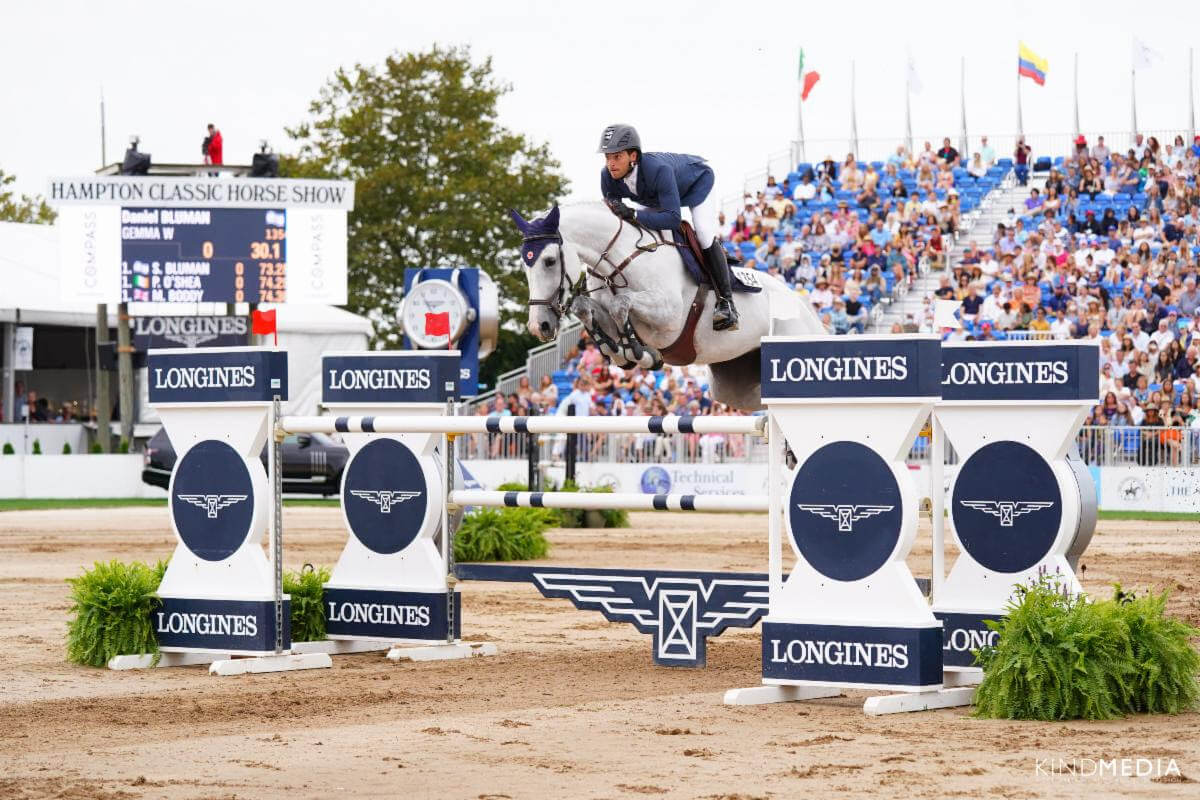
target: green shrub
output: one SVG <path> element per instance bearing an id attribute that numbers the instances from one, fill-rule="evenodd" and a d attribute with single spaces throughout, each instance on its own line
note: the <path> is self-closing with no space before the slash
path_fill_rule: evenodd
<path id="1" fill-rule="evenodd" d="M 283 592 L 290 595 L 291 607 L 291 637 L 293 641 L 317 641 L 324 640 L 326 636 L 326 616 L 323 601 L 324 585 L 330 578 L 331 572 L 328 567 L 314 568 L 310 563 L 298 572 L 285 572 L 283 576 Z"/>
<path id="2" fill-rule="evenodd" d="M 103 448 L 99 441 L 92 443 L 88 451 L 93 454 L 103 454 Z"/>
<path id="3" fill-rule="evenodd" d="M 1196 704 L 1200 690 L 1196 677 L 1200 667 L 1200 656 L 1188 641 L 1200 631 L 1178 620 L 1164 616 L 1168 592 L 1164 590 L 1161 594 L 1149 593 L 1137 598 L 1122 593 L 1118 584 L 1113 600 L 1120 604 L 1129 632 L 1130 644 L 1136 668 L 1130 692 L 1132 700 L 1130 711 L 1173 714 L 1192 709 Z"/>
<path id="4" fill-rule="evenodd" d="M 549 544 L 544 535 L 544 531 L 558 522 L 555 510 L 535 508 L 480 508 L 464 517 L 454 540 L 455 559 L 461 561 L 508 561 L 544 558 L 549 552 Z"/>
<path id="5" fill-rule="evenodd" d="M 560 519 L 560 527 L 569 528 L 584 527 L 586 510 L 582 509 L 557 509 Z M 622 509 L 603 509 L 598 512 L 603 515 L 605 528 L 629 527 L 628 512 Z M 572 481 L 565 481 L 561 488 L 552 485 L 549 489 L 564 492 L 611 493 L 615 490 L 611 486 L 581 487 Z"/>
<path id="6" fill-rule="evenodd" d="M 71 454 L 72 450 L 69 443 L 64 442 L 62 450 L 62 454 L 67 455 Z"/>
<path id="7" fill-rule="evenodd" d="M 1164 617 L 1166 593 L 1134 600 L 1118 591 L 1114 599 L 1094 602 L 1083 596 L 1071 596 L 1049 575 L 1019 589 L 1004 618 L 986 624 L 999 633 L 996 643 L 977 652 L 977 663 L 985 669 L 984 678 L 975 695 L 976 717 L 1048 720 L 1083 719 L 1109 719 L 1133 712 L 1150 711 L 1174 713 L 1191 708 L 1197 700 L 1196 674 L 1200 667 L 1200 658 L 1188 640 L 1200 632 L 1184 623 Z"/>
<path id="8" fill-rule="evenodd" d="M 529 488 L 527 484 L 519 482 L 506 482 L 499 484 L 496 488 L 497 491 L 521 491 L 519 492 L 529 491 Z"/>
<path id="9" fill-rule="evenodd" d="M 121 439 L 118 449 L 118 453 L 123 454 L 128 454 L 130 451 L 130 445 L 129 441 L 125 439 Z"/>
<path id="10" fill-rule="evenodd" d="M 3 446 L 3 451 L 2 451 L 4 455 L 11 455 L 15 454 L 15 449 L 11 442 L 6 442 Z"/>
<path id="11" fill-rule="evenodd" d="M 42 450 L 40 440 L 35 438 L 33 442 L 31 454 L 35 455 L 42 454 Z"/>
<path id="12" fill-rule="evenodd" d="M 67 635 L 67 658 L 74 663 L 98 667 L 104 667 L 114 655 L 154 653 L 154 663 L 158 663 L 159 651 L 150 616 L 161 605 L 156 593 L 167 564 L 162 560 L 153 567 L 141 562 L 127 564 L 114 560 L 107 563 L 96 562 L 93 568 L 70 580 L 73 618 L 69 621 Z"/>

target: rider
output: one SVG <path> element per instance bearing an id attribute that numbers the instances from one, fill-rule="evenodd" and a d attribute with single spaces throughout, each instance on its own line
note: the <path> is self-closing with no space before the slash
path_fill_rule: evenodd
<path id="1" fill-rule="evenodd" d="M 631 125 L 615 124 L 604 129 L 598 152 L 606 155 L 606 165 L 601 177 L 602 194 L 615 213 L 625 221 L 637 223 L 649 229 L 679 231 L 682 205 L 689 207 L 696 235 L 704 254 L 707 270 L 716 290 L 717 300 L 713 315 L 713 330 L 737 330 L 738 314 L 732 300 L 731 275 L 724 248 L 718 237 L 718 203 L 712 192 L 715 174 L 705 160 L 697 156 L 673 153 L 643 152 L 637 131 Z M 636 211 L 621 201 L 627 197 L 646 207 Z"/>

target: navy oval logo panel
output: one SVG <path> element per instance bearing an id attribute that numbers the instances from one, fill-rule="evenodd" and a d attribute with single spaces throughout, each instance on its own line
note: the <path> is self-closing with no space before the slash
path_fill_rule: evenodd
<path id="1" fill-rule="evenodd" d="M 419 535 L 426 512 L 428 494 L 423 471 L 417 458 L 407 446 L 393 439 L 382 438 L 370 441 L 357 452 L 347 469 L 343 487 L 342 500 L 349 527 L 362 544 L 375 553 L 390 554 L 403 550 Z"/>
<path id="2" fill-rule="evenodd" d="M 231 556 L 244 542 L 251 531 L 255 499 L 252 481 L 244 459 L 235 449 L 223 441 L 204 440 L 192 447 L 177 464 L 172 488 L 171 511 L 175 525 L 185 546 L 199 558 L 209 561 L 221 561 Z"/>
<path id="3" fill-rule="evenodd" d="M 874 450 L 858 443 L 842 441 L 823 446 L 810 456 L 798 470 L 790 492 L 789 515 L 793 539 L 800 553 L 820 573 L 835 580 L 854 581 L 870 576 L 887 563 L 899 539 L 903 521 L 901 492 L 890 467 Z"/>
<path id="4" fill-rule="evenodd" d="M 1017 573 L 1033 567 L 1049 552 L 1058 534 L 1062 513 L 1062 503 L 1057 481 L 1049 464 L 1033 449 L 1019 442 L 997 441 L 980 448 L 961 466 L 956 479 L 951 503 L 953 523 L 958 537 L 967 553 L 986 569 L 1001 573 Z"/>

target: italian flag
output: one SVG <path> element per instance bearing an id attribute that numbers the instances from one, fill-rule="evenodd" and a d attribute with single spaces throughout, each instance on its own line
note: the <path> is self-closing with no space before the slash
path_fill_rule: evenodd
<path id="1" fill-rule="evenodd" d="M 804 52 L 802 48 L 799 53 L 799 63 L 798 76 L 802 83 L 802 88 L 801 101 L 807 100 L 812 89 L 820 79 L 820 74 L 815 71 L 804 72 Z"/>

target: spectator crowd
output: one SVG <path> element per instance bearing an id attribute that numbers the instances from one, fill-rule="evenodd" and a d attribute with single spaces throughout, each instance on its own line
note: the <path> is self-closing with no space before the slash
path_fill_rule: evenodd
<path id="1" fill-rule="evenodd" d="M 894 326 L 892 332 L 934 330 L 934 299 L 959 300 L 962 328 L 946 334 L 949 339 L 1072 338 L 1098 342 L 1101 353 L 1100 402 L 1085 421 L 1090 426 L 1154 427 L 1154 451 L 1176 459 L 1185 439 L 1163 427 L 1200 429 L 1200 274 L 1200 136 L 1189 146 L 1178 136 L 1169 146 L 1139 134 L 1126 152 L 1116 152 L 1100 137 L 1093 144 L 1079 136 L 1067 156 L 1037 158 L 1022 138 L 1010 158 L 998 158 L 985 137 L 968 158 L 945 139 L 936 151 L 929 141 L 915 154 L 900 145 L 886 161 L 863 163 L 851 156 L 802 165 L 779 182 L 772 175 L 732 219 L 721 218 L 726 249 L 744 264 L 783 279 L 815 309 L 831 333 L 865 332 L 872 309 L 929 270 L 940 271 L 938 288 L 925 299 L 925 318 Z M 736 414 L 710 399 L 705 368 L 621 369 L 609 364 L 585 335 L 556 376 L 492 401 L 481 413 L 561 413 L 570 404 L 577 414 Z M 947 257 L 964 218 L 1011 170 L 1021 185 L 1033 184 L 1023 208 L 1013 208 L 995 230 L 973 239 L 953 264 Z"/>

